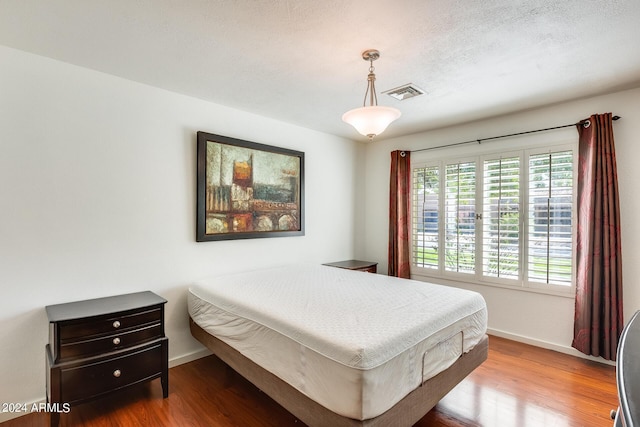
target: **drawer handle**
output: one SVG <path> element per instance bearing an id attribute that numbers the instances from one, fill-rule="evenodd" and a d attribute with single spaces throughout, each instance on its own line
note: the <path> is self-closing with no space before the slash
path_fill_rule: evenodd
<path id="1" fill-rule="evenodd" d="M 121 323 L 117 320 L 113 322 L 113 327 L 115 328 L 119 328 L 121 325 Z"/>
<path id="2" fill-rule="evenodd" d="M 112 341 L 114 345 L 119 345 L 121 343 L 121 339 L 119 337 L 115 337 Z"/>
<path id="3" fill-rule="evenodd" d="M 115 370 L 113 373 L 113 375 L 114 377 L 119 378 L 121 375 L 121 371 L 119 370 Z"/>

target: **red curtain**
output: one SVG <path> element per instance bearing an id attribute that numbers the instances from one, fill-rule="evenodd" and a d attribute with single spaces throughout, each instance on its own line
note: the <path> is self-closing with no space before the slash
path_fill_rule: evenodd
<path id="1" fill-rule="evenodd" d="M 406 278 L 410 278 L 410 259 L 409 236 L 409 228 L 411 220 L 410 213 L 410 177 L 411 173 L 410 162 L 410 151 L 392 151 L 391 157 L 389 220 L 388 275 Z"/>
<path id="2" fill-rule="evenodd" d="M 612 116 L 610 113 L 601 115 L 593 115 L 582 124 L 578 124 L 579 141 L 578 188 L 577 272 L 573 347 L 586 354 L 596 356 L 615 361 L 618 342 L 623 326 L 622 279 L 620 217 Z"/>

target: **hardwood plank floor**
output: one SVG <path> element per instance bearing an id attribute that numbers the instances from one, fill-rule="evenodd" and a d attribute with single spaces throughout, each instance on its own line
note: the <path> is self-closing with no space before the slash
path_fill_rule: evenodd
<path id="1" fill-rule="evenodd" d="M 563 427 L 584 426 L 593 427 L 613 425 L 608 413 L 617 407 L 617 394 L 614 367 L 496 337 L 490 337 L 489 359 L 453 390 L 431 411 L 417 423 L 415 427 L 438 426 Z M 61 415 L 60 426 L 97 427 L 179 426 L 225 427 L 250 426 L 305 427 L 302 423 L 215 357 L 211 356 L 170 369 L 170 393 L 168 399 L 163 399 L 159 380 L 127 390 L 104 399 L 73 407 L 70 413 Z M 49 416 L 43 413 L 34 413 L 0 424 L 3 427 L 40 427 L 49 425 Z"/>

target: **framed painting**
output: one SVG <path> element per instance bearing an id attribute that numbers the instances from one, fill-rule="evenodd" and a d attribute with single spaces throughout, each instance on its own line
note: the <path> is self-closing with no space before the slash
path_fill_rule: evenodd
<path id="1" fill-rule="evenodd" d="M 197 208 L 196 241 L 206 241 L 293 236 L 304 236 L 304 153 L 296 151 L 204 132 L 197 132 Z"/>

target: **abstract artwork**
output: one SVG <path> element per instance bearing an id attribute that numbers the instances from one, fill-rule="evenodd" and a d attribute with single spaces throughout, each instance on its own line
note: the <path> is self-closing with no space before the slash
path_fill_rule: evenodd
<path id="1" fill-rule="evenodd" d="M 297 236 L 304 235 L 304 153 L 296 151 L 203 132 L 197 132 L 197 210 L 196 241 L 205 241 L 271 237 Z"/>

